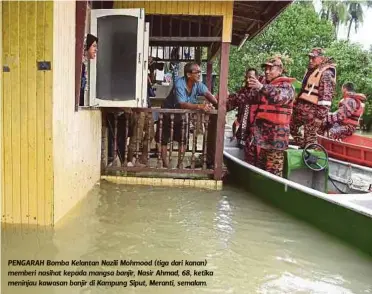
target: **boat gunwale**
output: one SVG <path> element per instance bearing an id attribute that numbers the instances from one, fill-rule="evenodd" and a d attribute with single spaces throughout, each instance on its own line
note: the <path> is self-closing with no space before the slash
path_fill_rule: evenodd
<path id="1" fill-rule="evenodd" d="M 372 155 L 372 147 L 360 145 L 348 142 L 336 140 L 321 135 L 317 135 L 318 142 L 322 145 L 328 145 L 324 146 L 331 157 L 339 159 L 346 162 L 349 160 L 353 162 L 354 164 L 362 166 L 372 167 L 372 160 L 367 159 L 367 155 Z M 354 138 L 355 137 L 361 138 L 361 140 L 366 140 L 366 142 L 372 142 L 372 138 L 364 137 L 357 134 L 353 134 Z M 348 155 L 347 150 L 358 151 L 360 156 L 355 156 L 355 154 L 352 156 Z M 333 147 L 342 148 L 342 152 L 338 152 L 333 150 L 332 151 Z"/>
<path id="2" fill-rule="evenodd" d="M 372 153 L 372 147 L 367 146 L 363 146 L 351 143 L 348 142 L 335 140 L 321 135 L 317 135 L 317 137 L 323 140 L 329 141 L 333 143 L 338 143 L 336 144 L 343 145 L 349 147 L 356 147 L 364 150 L 371 151 Z M 361 136 L 357 135 L 355 136 L 366 138 L 366 137 Z"/>
<path id="3" fill-rule="evenodd" d="M 238 164 L 246 168 L 265 177 L 280 183 L 284 185 L 286 190 L 288 186 L 292 188 L 310 195 L 341 206 L 345 208 L 350 209 L 356 212 L 364 215 L 371 218 L 372 216 L 372 210 L 364 207 L 355 203 L 350 202 L 350 200 L 372 200 L 372 192 L 368 193 L 352 194 L 331 194 L 331 196 L 323 192 L 318 191 L 292 181 L 278 176 L 251 165 L 227 152 L 229 150 L 239 150 L 239 147 L 226 147 L 225 145 L 223 153 L 226 157 Z M 372 169 L 369 170 L 372 172 Z"/>

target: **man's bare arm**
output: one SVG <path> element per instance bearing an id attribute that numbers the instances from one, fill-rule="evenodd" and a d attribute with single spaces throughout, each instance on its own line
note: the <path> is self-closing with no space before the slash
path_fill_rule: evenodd
<path id="1" fill-rule="evenodd" d="M 206 99 L 216 107 L 218 104 L 218 102 L 216 98 L 208 91 L 207 91 L 204 96 L 205 96 Z"/>
<path id="2" fill-rule="evenodd" d="M 195 104 L 183 102 L 180 102 L 179 105 L 181 109 L 199 110 L 206 110 L 204 111 L 210 110 L 207 104 Z"/>

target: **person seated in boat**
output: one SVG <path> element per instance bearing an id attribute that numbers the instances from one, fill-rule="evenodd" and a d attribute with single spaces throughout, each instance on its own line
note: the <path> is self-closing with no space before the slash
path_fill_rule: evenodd
<path id="1" fill-rule="evenodd" d="M 288 147 L 290 130 L 289 126 L 295 97 L 295 90 L 293 84 L 295 78 L 285 77 L 284 72 L 283 58 L 280 56 L 275 56 L 270 58 L 262 65 L 265 69 L 265 79 L 261 82 L 255 77 L 250 77 L 249 82 L 249 87 L 259 92 L 259 103 L 254 120 L 252 141 L 245 144 L 245 160 L 249 163 L 278 176 L 282 176 L 284 160 L 284 152 Z"/>
<path id="2" fill-rule="evenodd" d="M 338 110 L 333 113 L 329 113 L 326 117 L 324 121 L 324 131 L 327 136 L 335 140 L 341 140 L 347 137 L 352 135 L 356 130 L 357 126 L 359 125 L 359 121 L 363 114 L 366 100 L 366 96 L 364 94 L 356 93 L 354 84 L 347 81 L 342 87 L 342 91 L 343 97 L 340 101 L 338 106 Z"/>
<path id="3" fill-rule="evenodd" d="M 217 107 L 217 99 L 211 94 L 206 85 L 205 85 L 200 81 L 201 77 L 201 71 L 199 65 L 193 62 L 185 64 L 184 71 L 184 76 L 176 78 L 173 88 L 162 104 L 162 108 L 169 109 L 184 109 L 208 111 L 213 109 L 213 107 Z M 163 167 L 168 167 L 167 152 L 167 146 L 170 139 L 171 129 L 171 118 L 169 114 L 164 114 L 163 119 L 161 137 L 160 136 L 160 125 L 158 122 L 155 137 L 156 143 L 161 144 L 161 152 Z M 186 138 L 187 138 L 186 129 L 182 133 L 182 126 L 181 115 L 177 114 L 174 117 L 174 125 L 173 140 L 179 143 L 183 142 L 184 146 L 180 147 L 181 156 L 179 158 L 177 168 L 182 168 L 183 157 L 185 152 Z M 211 103 L 198 104 L 198 96 L 203 96 Z"/>
<path id="4" fill-rule="evenodd" d="M 245 79 L 243 87 L 235 93 L 229 95 L 227 99 L 226 110 L 231 111 L 238 108 L 238 113 L 233 125 L 233 139 L 237 139 L 240 144 L 244 145 L 251 132 L 251 127 L 253 123 L 255 114 L 256 107 L 259 101 L 257 98 L 258 96 L 258 91 L 250 88 L 248 83 L 250 77 L 259 78 L 257 70 L 253 68 L 249 68 L 245 74 Z M 234 133 L 234 129 L 237 131 Z"/>

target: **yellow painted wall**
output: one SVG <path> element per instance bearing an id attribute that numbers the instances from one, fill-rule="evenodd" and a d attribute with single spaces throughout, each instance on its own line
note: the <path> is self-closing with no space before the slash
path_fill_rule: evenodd
<path id="1" fill-rule="evenodd" d="M 176 14 L 185 15 L 197 15 L 201 16 L 205 15 L 216 16 L 223 16 L 223 35 L 222 33 L 223 42 L 231 42 L 233 10 L 233 1 L 154 1 L 149 0 L 145 1 L 114 1 L 114 8 L 145 8 L 145 14 L 149 14 L 178 15 Z"/>
<path id="2" fill-rule="evenodd" d="M 2 129 L 3 123 L 2 104 L 3 80 L 2 72 L 3 65 L 2 58 L 3 60 L 2 47 L 2 35 L 0 38 L 0 191 L 1 195 L 0 210 L 2 213 L 2 206 L 4 192 L 3 189 L 3 137 L 2 135 L 3 133 L 3 127 Z M 0 4 L 0 32 L 2 32 L 2 4 Z M 0 243 L 1 241 L 1 235 L 0 237 Z"/>
<path id="3" fill-rule="evenodd" d="M 38 71 L 36 65 L 37 61 L 52 61 L 53 57 L 53 2 L 39 1 L 2 1 L 2 23 L 3 63 L 11 68 L 9 73 L 3 73 L 3 88 L 2 103 L 3 159 L 2 163 L 3 177 L 2 222 L 45 225 L 51 225 L 53 218 L 53 189 L 52 134 L 52 91 L 53 71 Z"/>
<path id="4" fill-rule="evenodd" d="M 101 120 L 101 112 L 97 110 L 84 110 L 74 111 L 75 95 L 75 1 L 54 1 L 54 34 L 53 51 L 54 59 L 53 92 L 53 143 L 54 179 L 54 223 L 58 222 L 66 213 L 82 199 L 100 178 Z"/>

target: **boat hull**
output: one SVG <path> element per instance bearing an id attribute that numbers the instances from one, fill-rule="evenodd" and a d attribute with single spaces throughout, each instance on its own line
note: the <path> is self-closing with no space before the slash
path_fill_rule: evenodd
<path id="1" fill-rule="evenodd" d="M 277 177 L 267 173 L 243 162 L 231 154 L 235 152 L 243 152 L 227 147 L 224 152 L 224 160 L 229 172 L 229 178 L 243 187 L 252 194 L 270 204 L 300 219 L 312 224 L 321 230 L 330 233 L 370 255 L 372 255 L 372 205 L 370 216 L 368 210 L 358 211 L 358 206 L 352 205 L 352 210 L 347 204 L 346 200 L 344 204 L 336 203 L 330 197 L 350 197 L 347 195 L 329 195 L 304 187 L 295 183 L 293 184 L 284 179 L 276 180 Z M 364 199 L 372 196 L 371 193 L 362 195 L 354 196 L 354 200 L 359 198 Z"/>

